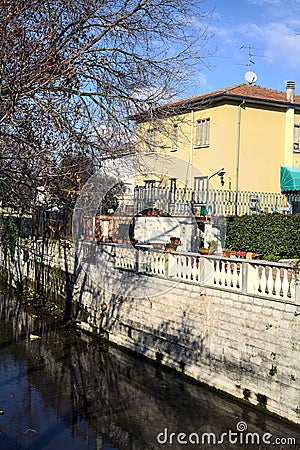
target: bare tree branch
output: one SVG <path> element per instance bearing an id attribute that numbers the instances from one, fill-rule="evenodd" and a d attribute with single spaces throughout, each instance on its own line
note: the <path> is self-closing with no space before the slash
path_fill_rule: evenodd
<path id="1" fill-rule="evenodd" d="M 59 192 L 61 188 L 61 204 L 66 191 L 70 191 L 72 182 L 76 194 L 98 158 L 115 157 L 120 153 L 135 151 L 134 129 L 127 117 L 135 113 L 152 107 L 178 94 L 182 81 L 187 79 L 187 74 L 204 62 L 207 37 L 201 0 L 77 0 L 0 0 L 1 21 L 0 26 L 0 149 L 0 176 L 2 198 L 8 203 L 22 204 L 23 209 L 34 206 L 37 186 L 45 186 L 55 193 L 54 197 L 59 203 Z M 65 187 L 63 178 L 70 180 Z"/>

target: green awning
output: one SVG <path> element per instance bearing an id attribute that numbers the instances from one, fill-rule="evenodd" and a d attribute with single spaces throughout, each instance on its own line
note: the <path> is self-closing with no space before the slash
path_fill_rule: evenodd
<path id="1" fill-rule="evenodd" d="M 291 191 L 300 190 L 300 167 L 289 167 L 281 166 L 280 175 L 280 182 L 281 190 L 282 192 L 287 191 Z"/>

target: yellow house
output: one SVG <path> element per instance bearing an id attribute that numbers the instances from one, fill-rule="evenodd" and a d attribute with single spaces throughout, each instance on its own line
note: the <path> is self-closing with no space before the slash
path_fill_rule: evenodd
<path id="1" fill-rule="evenodd" d="M 279 91 L 250 84 L 241 84 L 190 98 L 169 103 L 156 108 L 150 111 L 135 116 L 137 137 L 141 150 L 162 152 L 172 155 L 189 163 L 189 185 L 206 190 L 208 178 L 215 189 L 223 189 L 235 191 L 243 191 L 277 193 L 281 193 L 280 178 L 280 166 L 300 168 L 300 96 L 295 95 L 295 82 L 287 82 L 286 92 Z M 219 177 L 212 176 L 221 169 L 225 171 L 223 187 Z M 204 175 L 193 176 L 194 167 Z"/>

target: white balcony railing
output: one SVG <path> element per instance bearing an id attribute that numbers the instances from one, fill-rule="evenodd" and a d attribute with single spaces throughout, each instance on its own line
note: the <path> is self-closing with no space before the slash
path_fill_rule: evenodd
<path id="1" fill-rule="evenodd" d="M 137 186 L 135 189 L 134 202 L 134 210 L 136 214 L 148 208 L 156 208 L 169 213 L 174 216 L 183 216 L 193 214 L 197 216 L 205 215 L 208 210 L 214 215 L 236 215 L 270 213 L 278 212 L 286 214 L 299 211 L 300 195 L 292 193 L 286 195 L 282 193 L 239 191 L 237 195 L 233 190 L 211 190 L 197 191 L 187 188 L 178 188 L 171 190 L 167 188 L 163 188 L 150 186 Z"/>

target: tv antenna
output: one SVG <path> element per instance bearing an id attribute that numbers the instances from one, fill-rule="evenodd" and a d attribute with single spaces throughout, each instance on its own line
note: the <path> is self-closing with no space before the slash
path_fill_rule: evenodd
<path id="1" fill-rule="evenodd" d="M 247 64 L 248 70 L 244 75 L 245 80 L 251 85 L 255 83 L 257 80 L 257 76 L 255 72 L 251 70 L 251 65 L 254 65 L 255 63 L 252 58 L 254 56 L 255 56 L 251 51 L 251 47 L 249 46 L 244 46 L 244 45 L 240 47 L 240 49 L 247 48 L 248 52 L 248 60 Z"/>

